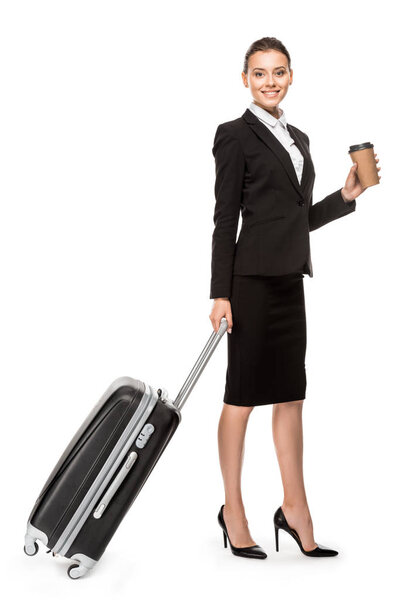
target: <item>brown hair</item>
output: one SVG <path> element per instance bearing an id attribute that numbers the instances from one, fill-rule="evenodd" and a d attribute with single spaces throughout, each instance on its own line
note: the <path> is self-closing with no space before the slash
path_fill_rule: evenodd
<path id="1" fill-rule="evenodd" d="M 247 76 L 248 68 L 248 63 L 250 56 L 259 51 L 275 50 L 281 52 L 287 57 L 289 69 L 291 68 L 291 61 L 289 53 L 286 48 L 281 41 L 274 37 L 264 37 L 252 43 L 248 49 L 245 55 L 243 70 Z"/>

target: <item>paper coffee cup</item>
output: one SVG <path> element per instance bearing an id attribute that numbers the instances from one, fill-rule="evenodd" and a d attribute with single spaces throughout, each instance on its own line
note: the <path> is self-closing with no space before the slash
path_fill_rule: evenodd
<path id="1" fill-rule="evenodd" d="M 378 176 L 377 166 L 374 155 L 374 147 L 372 143 L 368 142 L 351 146 L 350 145 L 349 153 L 353 163 L 357 162 L 357 173 L 361 183 L 364 188 L 370 187 L 379 183 L 379 174 Z"/>

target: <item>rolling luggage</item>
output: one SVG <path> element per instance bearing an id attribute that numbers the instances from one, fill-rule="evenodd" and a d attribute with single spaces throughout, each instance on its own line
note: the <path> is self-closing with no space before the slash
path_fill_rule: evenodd
<path id="1" fill-rule="evenodd" d="M 78 579 L 87 573 L 99 560 L 120 523 L 137 496 L 180 423 L 182 407 L 227 328 L 227 319 L 222 319 L 219 330 L 212 333 L 207 343 L 174 401 L 169 400 L 167 391 L 162 388 L 156 390 L 145 382 L 127 377 L 118 378 L 110 385 L 81 426 L 60 458 L 45 484 L 28 519 L 24 550 L 27 555 L 34 556 L 39 548 L 36 540 L 40 540 L 54 556 L 62 556 L 75 561 L 68 567 L 68 575 L 73 579 Z"/>

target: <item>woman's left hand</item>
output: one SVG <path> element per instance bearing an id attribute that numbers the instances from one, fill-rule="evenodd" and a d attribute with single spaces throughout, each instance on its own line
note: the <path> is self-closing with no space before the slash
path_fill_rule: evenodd
<path id="1" fill-rule="evenodd" d="M 367 189 L 362 186 L 357 174 L 357 170 L 358 164 L 355 162 L 351 168 L 347 178 L 345 184 L 341 191 L 343 199 L 348 202 L 352 201 L 356 198 Z M 375 158 L 375 162 L 378 163 L 379 161 L 375 152 L 374 154 Z M 378 173 L 381 167 L 377 167 Z M 378 174 L 379 180 L 382 177 Z"/>

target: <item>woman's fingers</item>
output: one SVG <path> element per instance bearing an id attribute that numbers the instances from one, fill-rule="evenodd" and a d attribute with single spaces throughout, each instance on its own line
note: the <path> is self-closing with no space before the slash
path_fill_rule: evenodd
<path id="1" fill-rule="evenodd" d="M 224 315 L 217 317 L 210 315 L 210 320 L 211 320 L 214 332 L 217 333 L 220 327 L 222 318 Z"/>
<path id="2" fill-rule="evenodd" d="M 209 317 L 212 323 L 213 328 L 215 332 L 219 332 L 218 331 L 220 327 L 222 318 L 225 317 L 227 321 L 228 325 L 228 332 L 231 333 L 232 331 L 233 323 L 232 314 L 231 312 L 228 312 L 218 315 L 211 313 Z"/>
<path id="3" fill-rule="evenodd" d="M 376 163 L 380 162 L 379 161 L 379 158 L 376 158 L 377 156 L 376 152 L 375 155 L 374 153 Z M 377 167 L 377 168 L 378 173 L 381 169 L 381 167 Z M 382 178 L 380 177 L 382 176 L 378 175 L 379 180 Z"/>
<path id="4" fill-rule="evenodd" d="M 214 332 L 217 333 L 220 325 L 220 321 L 211 315 L 210 314 L 210 318 L 213 328 Z"/>
<path id="5" fill-rule="evenodd" d="M 228 330 L 227 328 L 228 333 L 231 333 L 232 331 L 233 323 L 232 314 L 229 312 L 228 311 L 225 315 L 226 320 L 227 318 L 228 326 Z"/>

